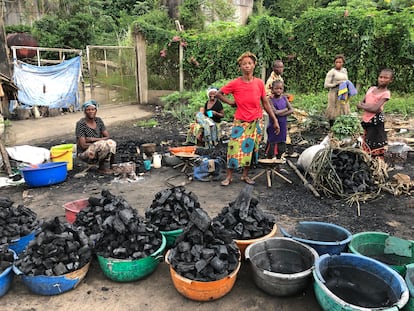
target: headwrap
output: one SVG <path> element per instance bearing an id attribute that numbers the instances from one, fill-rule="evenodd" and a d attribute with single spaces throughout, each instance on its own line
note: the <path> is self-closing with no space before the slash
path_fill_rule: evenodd
<path id="1" fill-rule="evenodd" d="M 95 100 L 91 99 L 93 100 L 86 101 L 82 106 L 82 110 L 85 111 L 87 107 L 92 106 L 94 106 L 96 110 L 98 108 L 98 104 Z"/>
<path id="2" fill-rule="evenodd" d="M 218 90 L 219 89 L 213 86 L 212 86 L 208 88 L 207 93 L 208 98 L 210 93 L 211 92 L 213 91 L 217 92 Z"/>
<path id="3" fill-rule="evenodd" d="M 237 62 L 240 66 L 241 61 L 246 57 L 252 58 L 251 59 L 255 62 L 253 63 L 257 63 L 257 59 L 256 55 L 251 52 L 247 51 L 249 52 L 245 52 L 238 57 Z"/>

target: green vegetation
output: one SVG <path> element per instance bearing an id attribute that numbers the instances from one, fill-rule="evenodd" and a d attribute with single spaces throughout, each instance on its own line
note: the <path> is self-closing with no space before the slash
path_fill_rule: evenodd
<path id="1" fill-rule="evenodd" d="M 353 137 L 355 135 L 360 135 L 361 132 L 362 134 L 362 127 L 360 123 L 360 119 L 357 114 L 350 114 L 348 115 L 344 115 L 340 116 L 335 120 L 334 124 L 331 129 L 331 130 L 336 138 L 340 140 L 347 138 Z"/>
<path id="2" fill-rule="evenodd" d="M 141 120 L 136 122 L 135 125 L 139 127 L 144 127 L 148 128 L 157 126 L 158 124 L 157 120 L 153 119 L 149 119 L 147 120 Z"/>

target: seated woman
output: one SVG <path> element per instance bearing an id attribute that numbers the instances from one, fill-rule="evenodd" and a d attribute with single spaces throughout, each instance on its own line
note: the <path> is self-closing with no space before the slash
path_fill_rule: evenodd
<path id="1" fill-rule="evenodd" d="M 98 164 L 98 169 L 100 173 L 107 174 L 112 174 L 110 167 L 114 160 L 114 156 L 116 152 L 116 142 L 109 137 L 109 133 L 106 128 L 104 123 L 101 118 L 96 117 L 98 103 L 94 99 L 83 103 L 82 110 L 84 111 L 85 117 L 79 120 L 76 124 L 76 134 L 78 158 L 90 164 Z"/>
<path id="2" fill-rule="evenodd" d="M 196 122 L 190 124 L 190 128 L 188 132 L 186 142 L 192 143 L 200 146 L 204 145 L 209 148 L 215 146 L 218 142 L 220 138 L 220 124 L 221 120 L 224 116 L 224 110 L 221 101 L 215 98 L 218 89 L 213 87 L 207 90 L 207 94 L 209 99 L 196 115 Z"/>

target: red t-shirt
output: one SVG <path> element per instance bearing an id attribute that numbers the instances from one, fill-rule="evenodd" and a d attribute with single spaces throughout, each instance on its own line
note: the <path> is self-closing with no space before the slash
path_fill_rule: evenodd
<path id="1" fill-rule="evenodd" d="M 236 112 L 234 118 L 238 120 L 248 121 L 252 121 L 258 119 L 262 117 L 263 113 L 261 105 L 261 99 L 265 97 L 266 95 L 264 83 L 261 79 L 254 77 L 251 82 L 244 82 L 240 77 L 231 81 L 220 89 L 225 94 L 232 94 L 235 100 L 236 104 Z"/>

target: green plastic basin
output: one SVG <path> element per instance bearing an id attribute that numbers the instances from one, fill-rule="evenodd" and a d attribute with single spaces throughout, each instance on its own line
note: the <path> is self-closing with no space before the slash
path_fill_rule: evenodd
<path id="1" fill-rule="evenodd" d="M 166 239 L 166 248 L 169 248 L 173 246 L 177 237 L 181 235 L 183 233 L 183 229 L 175 229 L 177 230 L 165 231 L 160 231 L 160 232 Z"/>
<path id="2" fill-rule="evenodd" d="M 386 233 L 380 232 L 362 232 L 354 235 L 348 247 L 350 252 L 375 259 L 391 267 L 401 275 L 404 276 L 406 272 L 406 266 L 414 262 L 414 241 L 410 240 L 406 240 L 394 237 Z"/>
<path id="3" fill-rule="evenodd" d="M 107 258 L 97 254 L 98 261 L 101 268 L 105 276 L 110 279 L 117 282 L 126 282 L 135 281 L 143 278 L 149 275 L 154 272 L 158 264 L 163 258 L 163 252 L 166 246 L 166 238 L 162 234 L 162 243 L 159 249 L 151 255 L 144 258 L 133 260 L 129 259 L 125 259 Z"/>

